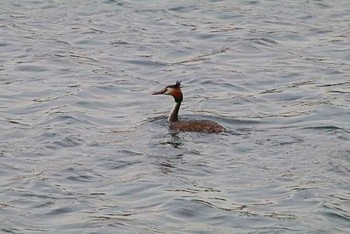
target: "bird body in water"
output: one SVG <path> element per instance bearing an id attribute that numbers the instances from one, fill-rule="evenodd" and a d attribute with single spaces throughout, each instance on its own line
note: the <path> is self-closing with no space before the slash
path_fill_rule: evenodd
<path id="1" fill-rule="evenodd" d="M 225 128 L 215 122 L 208 120 L 179 120 L 178 115 L 181 104 L 183 100 L 183 96 L 181 90 L 181 83 L 176 81 L 176 84 L 167 86 L 160 91 L 152 93 L 152 95 L 160 95 L 160 94 L 173 96 L 175 103 L 173 108 L 169 115 L 168 120 L 170 123 L 170 128 L 176 130 L 180 131 L 199 132 L 213 133 L 217 133 L 225 131 Z"/>

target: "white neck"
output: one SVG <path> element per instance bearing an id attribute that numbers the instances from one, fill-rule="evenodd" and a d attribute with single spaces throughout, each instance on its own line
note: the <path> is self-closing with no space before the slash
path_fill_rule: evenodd
<path id="1" fill-rule="evenodd" d="M 175 102 L 174 106 L 173 107 L 172 111 L 171 111 L 169 116 L 168 119 L 169 122 L 173 122 L 178 121 L 178 115 L 181 103 L 182 102 Z"/>

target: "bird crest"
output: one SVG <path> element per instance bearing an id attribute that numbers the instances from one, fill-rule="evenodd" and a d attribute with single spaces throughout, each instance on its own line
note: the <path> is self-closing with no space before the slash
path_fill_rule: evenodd
<path id="1" fill-rule="evenodd" d="M 170 85 L 166 87 L 168 88 L 181 88 L 181 81 L 177 81 L 174 85 Z"/>

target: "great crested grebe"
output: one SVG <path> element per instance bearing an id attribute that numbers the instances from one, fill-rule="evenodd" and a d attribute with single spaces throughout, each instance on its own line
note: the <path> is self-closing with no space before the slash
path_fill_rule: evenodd
<path id="1" fill-rule="evenodd" d="M 181 90 L 181 84 L 178 80 L 175 85 L 171 85 L 167 86 L 162 90 L 157 92 L 153 92 L 152 95 L 161 95 L 159 94 L 169 95 L 173 96 L 175 100 L 175 104 L 167 120 L 170 122 L 170 128 L 181 131 L 200 132 L 213 133 L 217 133 L 225 131 L 225 128 L 215 122 L 208 120 L 185 120 L 183 121 L 178 119 L 178 115 L 181 103 L 183 100 L 183 96 Z"/>

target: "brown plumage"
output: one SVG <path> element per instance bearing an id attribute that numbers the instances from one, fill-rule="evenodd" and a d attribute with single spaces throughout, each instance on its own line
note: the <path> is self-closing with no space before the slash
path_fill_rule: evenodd
<path id="1" fill-rule="evenodd" d="M 167 120 L 170 122 L 170 128 L 180 131 L 198 132 L 215 133 L 221 132 L 225 131 L 225 128 L 215 122 L 208 120 L 185 120 L 183 121 L 178 119 L 178 115 L 181 104 L 183 97 L 181 90 L 181 86 L 180 82 L 176 82 L 176 84 L 167 86 L 160 91 L 152 93 L 152 95 L 159 95 L 161 94 L 174 96 L 175 104 Z"/>

